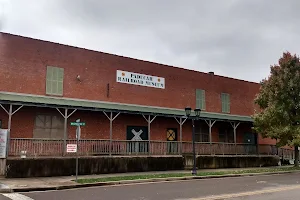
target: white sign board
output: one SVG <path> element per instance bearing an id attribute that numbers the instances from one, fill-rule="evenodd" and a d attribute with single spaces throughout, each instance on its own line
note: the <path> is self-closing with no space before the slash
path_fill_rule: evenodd
<path id="1" fill-rule="evenodd" d="M 10 130 L 7 129 L 0 129 L 0 158 L 6 158 L 7 144 L 8 131 Z"/>
<path id="2" fill-rule="evenodd" d="M 137 85 L 151 87 L 163 89 L 165 89 L 165 78 L 148 75 L 130 72 L 119 70 L 117 70 L 117 74 L 116 81 L 120 83 L 123 83 Z"/>
<path id="3" fill-rule="evenodd" d="M 67 144 L 67 153 L 76 153 L 77 151 L 77 144 Z"/>

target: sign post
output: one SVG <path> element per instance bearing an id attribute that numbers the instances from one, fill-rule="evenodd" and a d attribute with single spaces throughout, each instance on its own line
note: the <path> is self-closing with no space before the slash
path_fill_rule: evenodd
<path id="1" fill-rule="evenodd" d="M 73 150 L 68 151 L 71 152 L 76 152 L 76 183 L 78 179 L 78 151 L 79 147 L 78 143 L 80 139 L 81 131 L 81 126 L 85 126 L 85 122 L 80 122 L 80 119 L 77 119 L 76 122 L 71 122 L 71 126 L 77 126 L 76 133 L 76 145 L 70 144 L 69 143 L 69 148 Z M 68 145 L 67 148 L 68 150 Z"/>
<path id="2" fill-rule="evenodd" d="M 7 143 L 9 131 L 8 129 L 0 129 L 0 158 L 6 158 L 8 154 L 8 147 L 7 149 L 8 144 Z"/>
<path id="3" fill-rule="evenodd" d="M 11 130 L 7 129 L 1 129 L 0 127 L 0 175 L 5 175 L 6 169 L 6 158 L 8 157 L 9 151 L 9 131 Z"/>

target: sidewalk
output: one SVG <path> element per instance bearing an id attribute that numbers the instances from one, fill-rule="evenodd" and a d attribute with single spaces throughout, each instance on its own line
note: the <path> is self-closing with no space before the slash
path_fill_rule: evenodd
<path id="1" fill-rule="evenodd" d="M 72 180 L 75 180 L 75 176 L 64 176 L 62 177 L 46 177 L 24 178 L 0 178 L 0 192 L 5 192 L 13 190 L 25 190 L 23 191 L 30 190 L 54 190 L 59 187 L 67 189 L 67 188 L 71 188 L 76 185 L 81 185 Z M 78 176 L 78 179 L 87 178 L 101 178 L 106 177 L 127 176 L 138 175 L 159 174 L 182 173 L 191 173 L 191 171 L 187 171 L 183 170 L 184 171 L 164 171 L 146 172 L 124 173 L 112 174 L 90 175 L 84 175 Z M 265 169 L 278 168 L 277 167 L 259 168 L 247 168 L 213 169 L 203 169 L 197 171 L 199 172 L 208 172 L 231 171 L 241 170 L 260 169 Z"/>

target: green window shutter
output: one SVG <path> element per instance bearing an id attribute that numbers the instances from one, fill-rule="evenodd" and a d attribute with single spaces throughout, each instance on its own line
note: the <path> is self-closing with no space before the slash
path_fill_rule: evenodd
<path id="1" fill-rule="evenodd" d="M 46 83 L 46 94 L 51 94 L 52 92 L 52 74 L 53 68 L 51 67 L 47 67 Z"/>
<path id="2" fill-rule="evenodd" d="M 63 84 L 64 70 L 63 68 L 59 68 L 55 67 L 47 66 L 46 87 L 46 94 L 51 95 L 57 95 L 62 96 L 63 94 Z"/>
<path id="3" fill-rule="evenodd" d="M 230 96 L 231 95 L 227 94 L 227 112 L 230 113 Z"/>
<path id="4" fill-rule="evenodd" d="M 225 112 L 225 105 L 224 107 L 225 103 L 225 94 L 221 93 L 221 102 L 222 112 Z"/>
<path id="5" fill-rule="evenodd" d="M 226 93 L 222 93 L 221 96 L 222 108 L 222 112 L 226 113 L 230 113 L 230 95 Z"/>
<path id="6" fill-rule="evenodd" d="M 205 99 L 205 90 L 197 89 L 196 90 L 196 108 L 200 108 L 201 110 L 205 110 L 206 106 Z"/>
<path id="7" fill-rule="evenodd" d="M 58 87 L 57 92 L 59 95 L 63 95 L 63 84 L 64 70 L 63 68 L 59 68 L 58 71 L 58 81 L 57 79 L 58 83 Z"/>
<path id="8" fill-rule="evenodd" d="M 205 90 L 202 90 L 202 108 L 200 109 L 205 110 L 206 110 L 206 101 L 205 94 Z"/>

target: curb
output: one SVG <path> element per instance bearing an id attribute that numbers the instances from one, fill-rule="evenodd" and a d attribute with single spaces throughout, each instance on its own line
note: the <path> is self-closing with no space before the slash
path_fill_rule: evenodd
<path id="1" fill-rule="evenodd" d="M 0 189 L 0 193 L 18 193 L 23 192 L 44 191 L 74 189 L 78 188 L 99 187 L 103 186 L 120 185 L 133 184 L 144 183 L 165 182 L 190 180 L 205 179 L 227 178 L 232 177 L 244 177 L 249 176 L 270 175 L 282 174 L 295 173 L 300 172 L 300 170 L 296 170 L 294 171 L 270 172 L 260 173 L 256 173 L 234 174 L 220 175 L 198 176 L 191 176 L 181 177 L 159 178 L 148 179 L 134 180 L 115 181 L 107 182 L 101 182 L 82 184 L 67 185 L 55 186 L 44 187 L 20 188 L 16 188 L 14 189 L 10 188 Z"/>

